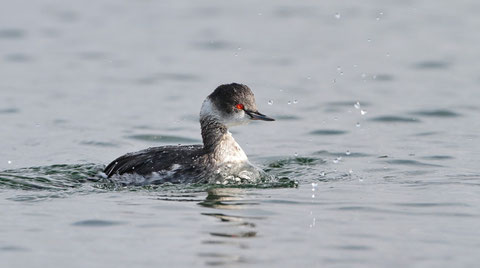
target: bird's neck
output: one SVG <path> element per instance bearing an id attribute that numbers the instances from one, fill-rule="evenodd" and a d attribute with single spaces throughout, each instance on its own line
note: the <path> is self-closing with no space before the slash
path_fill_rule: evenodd
<path id="1" fill-rule="evenodd" d="M 207 154 L 212 156 L 212 161 L 214 161 L 218 164 L 232 162 L 240 162 L 247 161 L 247 156 L 235 140 L 224 124 L 220 122 L 215 118 L 210 116 L 205 116 L 200 119 L 201 127 L 201 131 L 204 147 Z"/>

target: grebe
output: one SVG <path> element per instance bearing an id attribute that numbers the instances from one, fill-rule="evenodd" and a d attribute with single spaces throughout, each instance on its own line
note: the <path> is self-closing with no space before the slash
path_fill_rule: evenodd
<path id="1" fill-rule="evenodd" d="M 228 130 L 229 127 L 246 124 L 253 120 L 273 121 L 275 120 L 261 113 L 257 110 L 254 94 L 248 86 L 241 84 L 233 83 L 218 86 L 204 101 L 200 112 L 200 122 L 203 145 L 187 145 L 154 147 L 121 156 L 112 162 L 105 168 L 104 173 L 109 177 L 120 178 L 124 176 L 136 176 L 136 184 L 141 177 L 141 184 L 158 184 L 167 182 L 176 183 L 222 183 L 226 180 L 231 179 L 235 181 L 250 180 L 262 175 L 262 171 L 250 164 L 246 155 Z"/>

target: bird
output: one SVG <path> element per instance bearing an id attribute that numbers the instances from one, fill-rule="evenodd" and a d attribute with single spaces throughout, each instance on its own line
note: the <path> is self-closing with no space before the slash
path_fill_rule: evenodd
<path id="1" fill-rule="evenodd" d="M 203 102 L 199 116 L 203 144 L 195 145 L 174 145 L 155 147 L 123 155 L 112 161 L 103 171 L 108 178 L 126 182 L 126 178 L 134 179 L 133 184 L 191 183 L 225 183 L 225 181 L 250 181 L 261 176 L 264 172 L 250 163 L 246 154 L 235 140 L 229 130 L 232 126 L 245 125 L 255 120 L 266 121 L 274 121 L 276 120 L 259 112 L 256 103 L 252 90 L 247 85 L 236 83 L 219 85 Z"/>

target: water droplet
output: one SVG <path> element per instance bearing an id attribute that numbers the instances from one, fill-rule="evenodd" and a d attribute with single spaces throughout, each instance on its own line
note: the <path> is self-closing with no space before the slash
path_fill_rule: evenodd
<path id="1" fill-rule="evenodd" d="M 321 172 L 320 175 L 321 177 L 325 177 L 326 175 L 326 173 L 325 172 Z"/>
<path id="2" fill-rule="evenodd" d="M 348 149 L 345 154 L 348 155 L 352 154 L 351 153 Z"/>
<path id="3" fill-rule="evenodd" d="M 309 76 L 307 76 L 307 80 L 311 80 L 311 77 Z"/>
<path id="4" fill-rule="evenodd" d="M 340 13 L 335 13 L 335 15 L 334 15 L 336 19 L 340 19 L 341 17 Z"/>
<path id="5" fill-rule="evenodd" d="M 340 162 L 339 161 L 343 158 L 342 157 L 338 157 L 334 159 L 333 162 L 334 163 L 336 164 Z"/>
<path id="6" fill-rule="evenodd" d="M 353 67 L 356 68 L 359 66 L 356 64 L 354 64 Z"/>
<path id="7" fill-rule="evenodd" d="M 8 159 L 7 163 L 10 164 L 13 162 L 9 160 Z"/>
<path id="8" fill-rule="evenodd" d="M 353 170 L 351 168 L 349 171 L 349 174 L 353 174 Z"/>
<path id="9" fill-rule="evenodd" d="M 288 101 L 287 104 L 289 105 L 293 102 L 290 101 Z"/>
<path id="10" fill-rule="evenodd" d="M 262 13 L 258 13 L 258 16 L 262 16 Z"/>
<path id="11" fill-rule="evenodd" d="M 273 100 L 269 100 L 268 103 L 269 105 L 273 105 Z"/>
<path id="12" fill-rule="evenodd" d="M 315 198 L 315 194 L 312 194 L 312 198 Z"/>
<path id="13" fill-rule="evenodd" d="M 312 187 L 317 187 L 318 185 L 318 183 L 315 183 L 313 182 L 311 183 Z"/>
<path id="14" fill-rule="evenodd" d="M 360 127 L 361 125 L 358 121 L 356 124 L 356 127 Z"/>
<path id="15" fill-rule="evenodd" d="M 293 104 L 297 104 L 298 102 L 299 101 L 295 99 L 293 102 Z"/>
<path id="16" fill-rule="evenodd" d="M 388 53 L 387 52 L 386 57 L 390 57 L 390 53 Z"/>
<path id="17" fill-rule="evenodd" d="M 340 75 L 344 75 L 343 70 L 341 73 L 340 71 Z"/>
<path id="18" fill-rule="evenodd" d="M 341 72 L 339 71 L 341 71 L 341 67 L 339 66 L 337 66 L 337 71 Z"/>
<path id="19" fill-rule="evenodd" d="M 332 79 L 334 80 L 331 82 L 336 83 L 336 79 Z"/>
<path id="20" fill-rule="evenodd" d="M 360 109 L 361 106 L 359 102 L 357 101 L 354 105 L 354 106 L 356 109 Z"/>
<path id="21" fill-rule="evenodd" d="M 367 111 L 363 110 L 360 111 L 361 115 L 363 115 L 367 114 Z"/>
<path id="22" fill-rule="evenodd" d="M 298 153 L 296 151 L 294 154 L 295 157 L 298 157 Z"/>
<path id="23" fill-rule="evenodd" d="M 381 18 L 377 17 L 376 20 L 379 21 L 380 19 Z"/>
<path id="24" fill-rule="evenodd" d="M 367 39 L 367 42 L 371 42 L 372 40 L 371 39 Z"/>
<path id="25" fill-rule="evenodd" d="M 361 75 L 362 78 L 365 78 L 366 76 L 365 72 L 364 74 L 363 72 Z"/>
<path id="26" fill-rule="evenodd" d="M 372 75 L 372 79 L 375 80 L 376 80 L 377 76 L 378 75 Z"/>
<path id="27" fill-rule="evenodd" d="M 243 49 L 240 47 L 238 47 L 237 50 L 239 50 L 239 51 Z"/>
<path id="28" fill-rule="evenodd" d="M 237 57 L 238 55 L 238 53 L 234 53 L 234 56 Z"/>

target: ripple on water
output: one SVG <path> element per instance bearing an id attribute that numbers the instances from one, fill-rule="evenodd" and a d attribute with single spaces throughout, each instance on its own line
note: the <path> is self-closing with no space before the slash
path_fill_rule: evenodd
<path id="1" fill-rule="evenodd" d="M 183 137 L 177 136 L 173 136 L 157 134 L 136 134 L 138 135 L 133 135 L 127 136 L 127 138 L 137 140 L 150 142 L 161 143 L 197 143 L 201 142 L 200 140 Z"/>
<path id="2" fill-rule="evenodd" d="M 13 62 L 17 62 L 21 63 L 22 62 L 29 62 L 33 60 L 34 59 L 30 56 L 26 54 L 20 53 L 11 53 L 13 54 L 8 54 L 4 57 L 6 61 Z"/>
<path id="3" fill-rule="evenodd" d="M 13 29 L 0 29 L 0 39 L 20 39 L 24 37 L 26 32 L 20 29 L 15 29 L 11 28 Z"/>
<path id="4" fill-rule="evenodd" d="M 15 169 L 0 171 L 0 189 L 11 189 L 34 190 L 24 195 L 17 195 L 9 199 L 15 201 L 37 201 L 46 200 L 54 198 L 63 198 L 78 192 L 93 192 L 109 190 L 150 191 L 154 191 L 193 192 L 204 191 L 208 189 L 237 188 L 255 188 L 259 189 L 266 188 L 284 188 L 297 187 L 298 183 L 283 176 L 278 176 L 275 173 L 269 174 L 262 171 L 264 175 L 254 182 L 241 180 L 239 183 L 217 184 L 200 183 L 196 184 L 189 183 L 175 184 L 167 183 L 155 185 L 135 185 L 129 182 L 128 186 L 119 181 L 106 178 L 103 172 L 105 165 L 91 164 L 81 164 L 65 165 L 56 165 Z M 221 204 L 213 204 L 208 201 L 205 205 L 215 206 Z M 188 197 L 185 201 L 198 201 Z M 307 160 L 298 159 L 299 162 L 309 162 Z M 244 205 L 241 201 L 237 205 Z M 249 205 L 254 204 L 250 201 Z M 144 181 L 147 178 L 142 177 Z"/>
<path id="5" fill-rule="evenodd" d="M 50 15 L 54 18 L 64 23 L 71 23 L 75 22 L 80 19 L 80 15 L 76 12 L 72 10 L 49 10 L 49 15 Z"/>
<path id="6" fill-rule="evenodd" d="M 413 115 L 429 117 L 440 117 L 445 118 L 458 117 L 461 115 L 457 113 L 446 109 L 436 109 L 434 110 L 421 110 L 410 113 Z"/>
<path id="7" fill-rule="evenodd" d="M 407 159 L 395 159 L 393 160 L 386 160 L 385 162 L 389 164 L 396 165 L 402 165 L 420 167 L 444 167 L 441 165 L 425 163 L 419 161 Z"/>
<path id="8" fill-rule="evenodd" d="M 210 235 L 219 237 L 238 238 L 246 238 L 255 237 L 257 234 L 257 232 L 253 231 L 246 231 L 246 232 L 228 233 L 211 232 Z"/>
<path id="9" fill-rule="evenodd" d="M 417 69 L 431 70 L 440 69 L 446 69 L 450 67 L 451 65 L 451 63 L 446 61 L 438 60 L 426 60 L 424 61 L 420 61 L 414 64 L 414 67 Z"/>
<path id="10" fill-rule="evenodd" d="M 319 174 L 318 165 L 324 165 L 327 161 L 323 159 L 311 157 L 291 157 L 283 159 L 270 160 L 268 165 L 264 169 L 265 172 L 278 178 L 280 185 L 283 185 L 283 188 L 290 187 L 298 187 L 298 182 L 289 179 L 289 177 L 294 178 L 301 178 L 305 179 L 310 178 L 318 178 Z"/>
<path id="11" fill-rule="evenodd" d="M 289 120 L 300 120 L 301 118 L 301 117 L 293 115 L 276 115 L 271 117 L 276 118 L 274 119 L 284 121 Z"/>
<path id="12" fill-rule="evenodd" d="M 259 205 L 259 203 L 242 201 L 242 200 L 229 199 L 228 197 L 223 197 L 225 198 L 207 198 L 197 204 L 201 206 L 209 208 L 228 209 L 238 209 L 243 208 L 246 206 Z M 221 214 L 212 214 L 207 213 L 201 215 L 212 216 L 216 217 L 224 221 L 229 221 L 235 216 L 229 216 Z"/>
<path id="13" fill-rule="evenodd" d="M 379 74 L 375 75 L 375 81 L 385 82 L 392 81 L 394 80 L 394 76 L 390 74 Z"/>
<path id="14" fill-rule="evenodd" d="M 117 143 L 110 142 L 92 141 L 83 141 L 79 143 L 82 145 L 92 146 L 103 147 L 117 147 L 120 145 Z"/>
<path id="15" fill-rule="evenodd" d="M 195 42 L 193 45 L 194 47 L 205 50 L 225 50 L 234 48 L 239 46 L 235 46 L 233 43 L 223 40 L 210 40 L 212 41 L 199 42 Z"/>
<path id="16" fill-rule="evenodd" d="M 7 108 L 5 109 L 0 109 L 0 114 L 10 114 L 19 113 L 20 110 L 17 108 Z"/>
<path id="17" fill-rule="evenodd" d="M 468 204 L 464 203 L 458 203 L 454 202 L 448 203 L 425 203 L 427 202 L 421 203 L 416 203 L 408 202 L 406 203 L 396 203 L 392 204 L 394 205 L 402 207 L 415 207 L 422 208 L 441 207 L 465 207 L 469 206 Z"/>
<path id="18" fill-rule="evenodd" d="M 373 248 L 368 246 L 362 245 L 341 245 L 343 246 L 338 246 L 337 248 L 342 250 L 359 251 L 363 251 L 372 250 Z"/>
<path id="19" fill-rule="evenodd" d="M 413 134 L 413 136 L 419 136 L 417 137 L 427 136 L 431 136 L 440 134 L 440 132 L 435 132 L 431 131 L 429 132 L 422 132 Z"/>
<path id="20" fill-rule="evenodd" d="M 29 251 L 29 249 L 21 247 L 15 246 L 2 246 L 1 248 L 0 246 L 0 251 L 8 251 L 13 252 L 13 251 L 17 252 L 22 251 Z"/>
<path id="21" fill-rule="evenodd" d="M 322 151 L 318 151 L 314 152 L 315 155 L 319 155 L 327 157 L 366 157 L 371 156 L 371 155 L 359 152 L 351 152 L 349 151 L 348 153 L 344 152 L 331 152 L 324 150 L 320 150 Z"/>
<path id="22" fill-rule="evenodd" d="M 284 159 L 274 161 L 267 165 L 271 168 L 279 168 L 286 167 L 284 166 L 295 164 L 293 165 L 311 166 L 326 163 L 326 161 L 322 159 L 309 157 L 296 157 L 292 158 Z"/>
<path id="23" fill-rule="evenodd" d="M 95 180 L 94 177 L 103 169 L 103 165 L 87 164 L 80 165 L 55 165 L 39 167 L 21 168 L 19 169 L 0 171 L 0 188 L 20 189 L 29 190 L 66 190 L 82 186 L 85 182 Z M 47 197 L 52 197 L 52 195 L 48 193 Z"/>
<path id="24" fill-rule="evenodd" d="M 92 146 L 105 147 L 117 147 L 119 146 L 118 143 L 109 142 L 103 141 L 83 141 L 79 143 L 82 145 Z"/>
<path id="25" fill-rule="evenodd" d="M 398 116 L 386 115 L 384 116 L 380 116 L 369 119 L 371 121 L 389 123 L 417 123 L 421 122 L 419 119 L 410 117 L 404 117 Z"/>
<path id="26" fill-rule="evenodd" d="M 126 224 L 126 222 L 116 221 L 101 220 L 95 219 L 90 219 L 92 220 L 87 220 L 79 221 L 72 223 L 73 226 L 90 227 L 105 227 L 119 225 Z"/>
<path id="27" fill-rule="evenodd" d="M 454 159 L 454 157 L 446 155 L 433 155 L 431 156 L 426 156 L 422 157 L 422 159 L 429 160 L 447 160 Z"/>
<path id="28" fill-rule="evenodd" d="M 348 133 L 348 132 L 343 130 L 327 129 L 318 129 L 320 130 L 311 131 L 310 134 L 315 135 L 319 135 L 323 136 L 328 135 L 342 135 Z"/>

